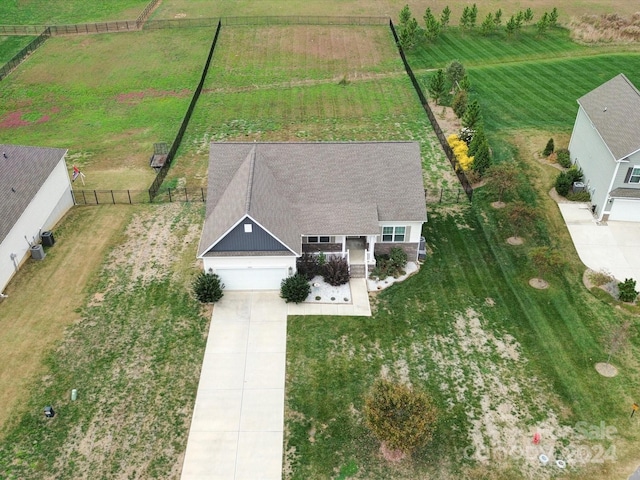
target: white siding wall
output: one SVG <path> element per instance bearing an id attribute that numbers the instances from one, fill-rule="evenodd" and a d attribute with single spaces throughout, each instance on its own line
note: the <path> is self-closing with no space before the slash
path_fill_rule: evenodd
<path id="1" fill-rule="evenodd" d="M 382 242 L 382 226 L 404 226 L 408 227 L 409 232 L 409 237 L 405 239 L 405 242 L 410 243 L 418 243 L 420 240 L 422 228 L 422 222 L 379 222 L 380 230 L 380 234 L 378 238 L 378 241 Z"/>
<path id="2" fill-rule="evenodd" d="M 599 218 L 604 210 L 611 181 L 617 165 L 615 160 L 582 108 L 580 106 L 572 134 L 569 146 L 572 162 L 580 167 L 584 174 L 584 182 L 588 187 L 591 194 L 592 204 L 597 206 L 596 212 Z M 622 170 L 624 166 L 619 168 Z"/>
<path id="3" fill-rule="evenodd" d="M 217 268 L 246 268 L 249 270 L 252 268 L 262 268 L 287 267 L 292 267 L 294 274 L 296 270 L 296 256 L 269 256 L 223 257 L 205 257 L 203 259 L 203 267 L 205 272 L 211 267 L 215 273 Z"/>
<path id="4" fill-rule="evenodd" d="M 27 258 L 30 253 L 28 244 L 24 237 L 26 236 L 31 242 L 35 235 L 37 243 L 39 232 L 52 229 L 55 225 L 73 205 L 70 182 L 64 159 L 61 160 L 35 196 L 31 203 L 23 213 L 0 246 L 0 293 L 4 289 L 16 271 L 14 263 L 11 259 L 11 253 L 16 255 L 15 262 L 19 265 Z"/>
<path id="5" fill-rule="evenodd" d="M 636 152 L 636 153 L 628 157 L 629 161 L 627 162 L 622 162 L 618 171 L 613 185 L 612 190 L 620 187 L 625 188 L 629 188 L 640 189 L 640 184 L 636 183 L 624 183 L 624 182 L 628 169 L 635 166 L 640 166 L 640 152 Z"/>

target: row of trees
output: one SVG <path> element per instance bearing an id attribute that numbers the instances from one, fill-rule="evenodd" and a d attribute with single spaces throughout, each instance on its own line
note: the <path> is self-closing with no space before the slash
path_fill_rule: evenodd
<path id="1" fill-rule="evenodd" d="M 404 6 L 399 15 L 399 38 L 402 48 L 412 49 L 424 39 L 430 42 L 434 42 L 449 25 L 452 11 L 447 5 L 442 11 L 438 18 L 428 6 L 423 16 L 424 28 L 419 25 L 417 19 L 413 17 L 408 5 Z M 518 34 L 524 25 L 530 25 L 535 17 L 530 7 L 511 16 L 504 25 L 505 33 L 510 37 Z M 503 24 L 503 11 L 499 9 L 495 12 L 489 12 L 481 23 L 479 30 L 482 35 L 489 35 L 501 29 Z M 459 22 L 460 28 L 465 31 L 472 31 L 477 29 L 478 10 L 475 3 L 471 6 L 465 6 Z M 557 26 L 558 18 L 558 9 L 554 7 L 551 12 L 545 12 L 536 23 L 537 33 L 542 35 L 550 28 Z"/>

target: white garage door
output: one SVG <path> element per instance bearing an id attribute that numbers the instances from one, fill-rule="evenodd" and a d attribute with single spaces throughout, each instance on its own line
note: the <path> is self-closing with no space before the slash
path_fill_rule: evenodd
<path id="1" fill-rule="evenodd" d="M 283 267 L 279 268 L 233 268 L 229 269 L 219 268 L 215 271 L 220 277 L 225 286 L 225 290 L 280 290 L 281 280 L 287 276 L 287 269 Z"/>
<path id="2" fill-rule="evenodd" d="M 640 200 L 622 199 L 614 199 L 614 200 L 609 218 L 609 220 L 628 221 L 633 221 L 640 222 Z"/>

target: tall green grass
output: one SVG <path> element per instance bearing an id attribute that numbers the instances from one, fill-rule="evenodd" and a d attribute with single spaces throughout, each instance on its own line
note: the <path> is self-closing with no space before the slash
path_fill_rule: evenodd
<path id="1" fill-rule="evenodd" d="M 0 67 L 13 58 L 20 50 L 28 45 L 35 37 L 31 36 L 0 36 Z"/>

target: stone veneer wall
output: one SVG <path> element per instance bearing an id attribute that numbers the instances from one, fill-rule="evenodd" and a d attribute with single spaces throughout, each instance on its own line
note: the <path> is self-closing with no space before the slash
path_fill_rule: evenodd
<path id="1" fill-rule="evenodd" d="M 407 243 L 381 242 L 375 244 L 374 254 L 389 254 L 390 250 L 395 247 L 398 247 L 404 250 L 407 255 L 409 262 L 417 262 L 417 254 L 419 246 L 419 243 Z"/>
<path id="2" fill-rule="evenodd" d="M 342 243 L 302 243 L 302 249 L 303 253 L 310 252 L 308 253 L 315 252 L 342 252 Z"/>

